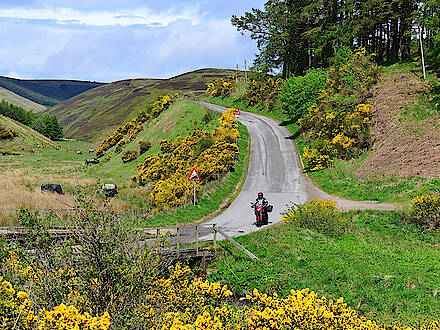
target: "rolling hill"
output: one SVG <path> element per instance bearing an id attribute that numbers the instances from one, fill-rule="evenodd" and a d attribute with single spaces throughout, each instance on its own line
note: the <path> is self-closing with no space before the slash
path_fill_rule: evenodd
<path id="1" fill-rule="evenodd" d="M 65 137 L 91 141 L 97 141 L 126 121 L 150 104 L 159 96 L 166 94 L 178 92 L 184 95 L 204 94 L 208 83 L 217 78 L 224 78 L 230 76 L 235 71 L 224 69 L 209 69 L 201 69 L 166 79 L 132 79 L 119 81 L 101 86 L 87 91 L 63 102 L 43 112 L 52 115 L 56 115 L 64 129 Z"/>
<path id="2" fill-rule="evenodd" d="M 0 76 L 0 86 L 10 91 L 34 102 L 46 106 L 52 106 L 90 89 L 103 85 L 103 83 L 92 82 L 88 81 L 60 80 L 22 80 Z"/>
<path id="3" fill-rule="evenodd" d="M 21 154 L 30 152 L 35 153 L 36 149 L 43 148 L 53 148 L 58 149 L 59 147 L 57 144 L 28 126 L 26 126 L 15 121 L 0 114 L 0 126 L 10 130 L 14 130 L 18 135 L 18 136 L 11 140 L 0 140 L 0 154 L 8 153 L 9 154 Z"/>
<path id="4" fill-rule="evenodd" d="M 0 87 L 0 101 L 4 100 L 9 103 L 11 103 L 17 106 L 19 106 L 29 111 L 37 112 L 37 113 L 47 109 L 47 107 L 40 104 L 34 102 L 17 94 L 16 94 L 9 90 L 2 87 Z"/>

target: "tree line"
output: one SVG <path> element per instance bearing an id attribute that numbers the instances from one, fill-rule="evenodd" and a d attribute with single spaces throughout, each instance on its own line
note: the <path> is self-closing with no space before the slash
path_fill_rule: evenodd
<path id="1" fill-rule="evenodd" d="M 411 59 L 412 44 L 420 23 L 430 64 L 438 69 L 440 57 L 439 19 L 440 15 L 440 0 L 417 1 L 413 0 L 268 0 L 262 10 L 254 8 L 240 17 L 234 15 L 231 20 L 233 25 L 242 33 L 249 32 L 252 39 L 256 40 L 259 51 L 255 61 L 255 66 L 262 71 L 280 70 L 283 78 L 295 74 L 302 74 L 308 69 L 314 67 L 327 67 L 337 48 L 343 45 L 352 48 L 364 46 L 369 53 L 375 53 L 378 63 L 404 61 Z"/>
<path id="2" fill-rule="evenodd" d="M 63 138 L 63 130 L 61 125 L 60 125 L 56 116 L 43 115 L 26 110 L 18 106 L 16 106 L 3 100 L 0 103 L 0 115 L 3 115 L 32 128 L 43 135 L 53 140 L 57 140 Z"/>

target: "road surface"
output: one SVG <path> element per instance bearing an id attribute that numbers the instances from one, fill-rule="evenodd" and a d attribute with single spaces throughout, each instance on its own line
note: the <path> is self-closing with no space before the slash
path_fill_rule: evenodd
<path id="1" fill-rule="evenodd" d="M 294 144 L 287 129 L 281 126 L 274 120 L 264 116 L 247 112 L 242 112 L 237 118 L 239 122 L 246 126 L 251 137 L 250 156 L 248 171 L 242 190 L 228 208 L 217 216 L 203 223 L 203 225 L 216 224 L 231 236 L 237 236 L 244 235 L 257 230 L 264 229 L 265 225 L 259 228 L 254 225 L 255 217 L 250 206 L 251 202 L 255 201 L 258 192 L 263 192 L 269 203 L 274 206 L 273 212 L 269 214 L 269 221 L 273 224 L 281 221 L 281 214 L 286 208 L 286 204 L 297 203 L 304 203 L 307 199 L 305 180 Z M 227 108 L 207 103 L 199 103 L 209 109 L 219 112 L 225 112 Z"/>

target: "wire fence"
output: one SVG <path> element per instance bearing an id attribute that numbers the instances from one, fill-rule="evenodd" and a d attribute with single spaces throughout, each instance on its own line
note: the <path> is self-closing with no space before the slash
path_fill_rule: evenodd
<path id="1" fill-rule="evenodd" d="M 0 212 L 16 212 L 24 210 L 34 212 L 81 212 L 81 210 L 72 208 L 66 209 L 20 209 L 4 208 L 0 208 Z M 115 214 L 124 214 L 133 216 L 142 217 L 151 214 L 149 211 L 141 210 L 126 210 L 118 211 L 94 210 L 94 212 L 102 213 Z"/>

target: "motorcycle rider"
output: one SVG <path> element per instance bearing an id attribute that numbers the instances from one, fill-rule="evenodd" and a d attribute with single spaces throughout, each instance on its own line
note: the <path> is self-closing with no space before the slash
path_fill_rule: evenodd
<path id="1" fill-rule="evenodd" d="M 259 192 L 257 196 L 256 203 L 259 203 L 260 202 L 263 206 L 268 205 L 268 202 L 266 198 L 264 197 L 262 192 Z"/>
<path id="2" fill-rule="evenodd" d="M 263 220 L 264 224 L 268 224 L 268 215 L 266 207 L 267 207 L 268 203 L 267 199 L 264 196 L 262 192 L 259 192 L 257 196 L 256 202 L 255 205 L 257 205 L 261 204 L 263 209 Z"/>

